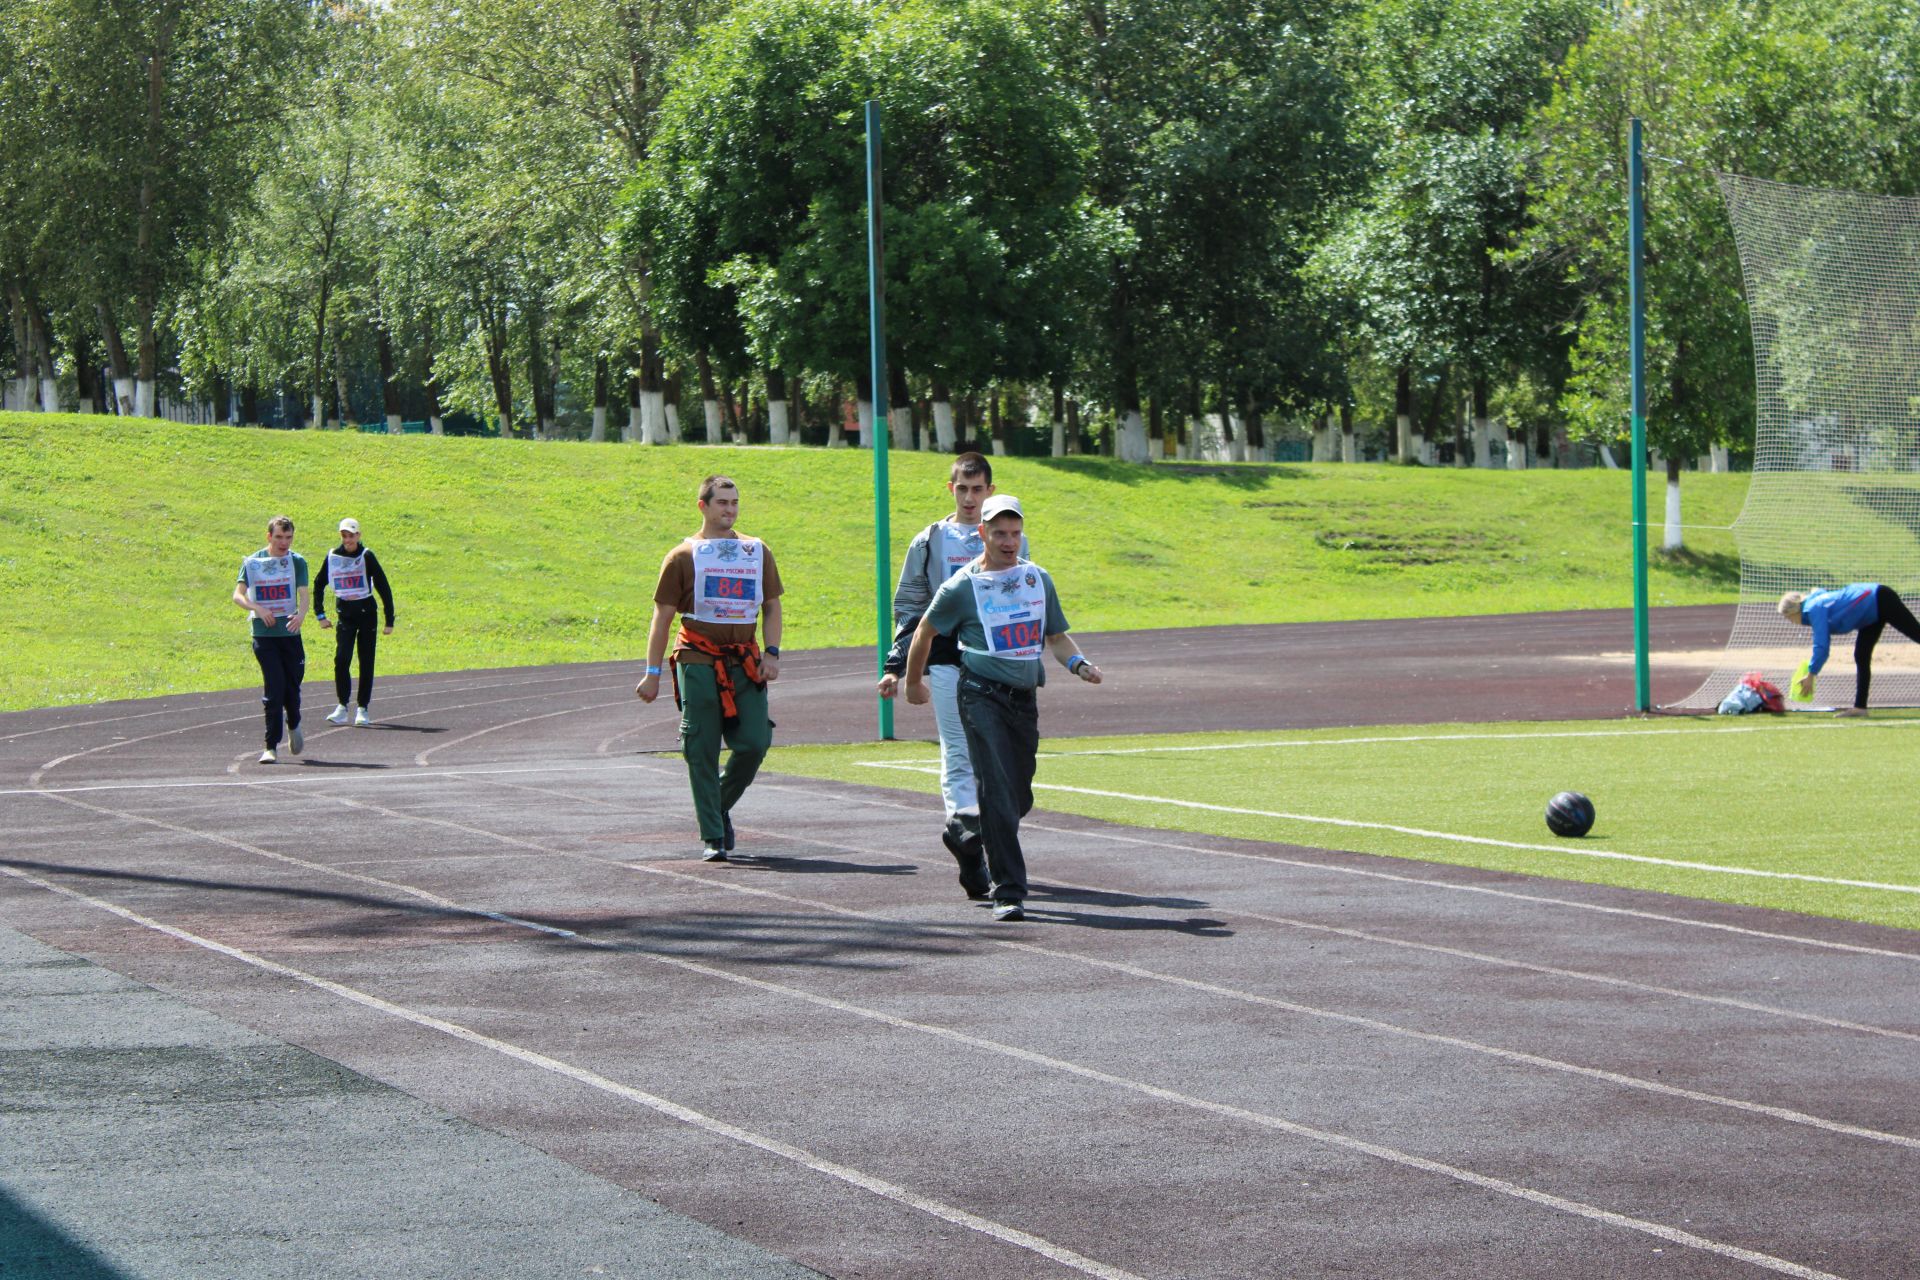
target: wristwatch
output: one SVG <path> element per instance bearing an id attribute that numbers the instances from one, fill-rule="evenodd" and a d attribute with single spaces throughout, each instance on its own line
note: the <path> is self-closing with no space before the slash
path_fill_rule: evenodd
<path id="1" fill-rule="evenodd" d="M 776 645 L 767 645 L 763 647 L 763 652 L 768 655 L 777 658 L 781 655 L 780 647 Z"/>

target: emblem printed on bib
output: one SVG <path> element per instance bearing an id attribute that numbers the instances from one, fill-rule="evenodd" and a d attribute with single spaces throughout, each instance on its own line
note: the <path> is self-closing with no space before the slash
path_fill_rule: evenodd
<path id="1" fill-rule="evenodd" d="M 751 625 L 758 620 L 761 597 L 761 575 L 764 559 L 758 539 L 695 540 L 695 584 L 693 617 L 702 622 L 726 625 Z"/>
<path id="2" fill-rule="evenodd" d="M 365 599 L 372 595 L 372 589 L 364 564 L 364 555 L 359 557 L 346 557 L 330 552 L 328 556 L 328 578 L 338 599 L 344 602 Z"/>
<path id="3" fill-rule="evenodd" d="M 1031 565 L 1021 564 L 1000 573 L 977 573 L 973 575 L 977 613 L 987 640 L 987 654 L 997 658 L 1038 661 L 1044 648 L 1046 605 L 1044 580 Z"/>

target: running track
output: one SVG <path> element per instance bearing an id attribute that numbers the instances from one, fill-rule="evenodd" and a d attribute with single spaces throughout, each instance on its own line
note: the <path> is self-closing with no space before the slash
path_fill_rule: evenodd
<path id="1" fill-rule="evenodd" d="M 256 766 L 258 709 L 250 691 L 0 717 L 0 1241 L 59 1275 L 614 1275 L 1523 1277 L 1920 1275 L 1914 1224 L 1920 1173 L 1920 941 L 1903 931 L 1324 850 L 1157 833 L 1044 813 L 1032 818 L 1033 923 L 998 927 L 960 899 L 924 798 L 764 775 L 736 814 L 745 860 L 720 867 L 692 862 L 688 805 L 667 708 L 634 702 L 631 663 L 398 678 L 382 684 L 377 730 L 312 729 L 303 761 Z M 1042 715 L 1047 734 L 1617 715 L 1631 700 L 1624 614 L 1597 613 L 1085 636 L 1110 685 L 1049 687 Z M 871 732 L 870 656 L 793 653 L 775 690 L 779 741 L 859 740 Z M 1674 610 L 1656 616 L 1656 647 L 1697 652 L 1723 641 L 1730 610 Z M 1658 666 L 1657 700 L 1688 692 L 1701 672 Z M 927 736 L 925 712 L 902 708 L 901 736 Z"/>

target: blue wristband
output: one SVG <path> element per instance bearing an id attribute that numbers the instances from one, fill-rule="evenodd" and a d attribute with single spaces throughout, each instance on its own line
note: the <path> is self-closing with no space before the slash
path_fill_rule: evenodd
<path id="1" fill-rule="evenodd" d="M 655 665 L 648 665 L 645 669 L 645 675 L 650 676 L 658 676 L 662 674 L 662 667 Z"/>
<path id="2" fill-rule="evenodd" d="M 1067 670 L 1071 673 L 1077 673 L 1079 665 L 1085 664 L 1087 660 L 1084 655 L 1076 653 L 1070 657 L 1067 663 Z"/>

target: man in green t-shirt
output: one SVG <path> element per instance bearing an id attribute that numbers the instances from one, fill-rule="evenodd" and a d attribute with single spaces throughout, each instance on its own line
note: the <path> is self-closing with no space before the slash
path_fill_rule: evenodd
<path id="1" fill-rule="evenodd" d="M 1100 684 L 1103 674 L 1078 651 L 1049 574 L 1037 564 L 1020 559 L 1025 519 L 1017 498 L 996 494 L 981 505 L 983 554 L 940 585 L 916 630 L 906 663 L 907 698 L 913 705 L 925 705 L 932 695 L 924 677 L 935 634 L 953 636 L 959 643 L 961 670 L 957 698 L 977 786 L 995 920 L 1022 920 L 1028 880 L 1019 838 L 1019 820 L 1033 807 L 1032 783 L 1039 740 L 1035 691 L 1044 681 L 1042 651 L 1050 651 L 1067 669 L 1089 683 Z"/>
<path id="2" fill-rule="evenodd" d="M 231 599 L 251 616 L 253 651 L 262 673 L 265 722 L 265 747 L 258 762 L 274 763 L 284 723 L 292 754 L 299 755 L 302 750 L 300 691 L 305 665 L 304 645 L 299 631 L 309 609 L 309 575 L 305 558 L 291 551 L 295 523 L 282 514 L 268 521 L 268 545 L 243 560 Z"/>

